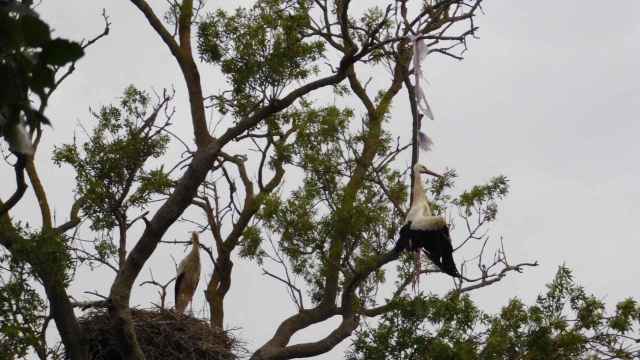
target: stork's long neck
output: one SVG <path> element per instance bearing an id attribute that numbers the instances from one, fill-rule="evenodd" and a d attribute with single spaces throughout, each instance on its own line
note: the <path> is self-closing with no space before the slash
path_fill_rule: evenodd
<path id="1" fill-rule="evenodd" d="M 199 258 L 199 241 L 198 237 L 194 234 L 194 235 L 192 238 L 192 244 L 191 255 L 195 257 Z"/>
<path id="2" fill-rule="evenodd" d="M 414 185 L 413 189 L 412 198 L 414 206 L 423 203 L 426 205 L 426 209 L 428 213 L 427 215 L 430 216 L 432 215 L 432 211 L 428 200 L 422 184 L 422 180 L 420 172 L 416 171 L 414 173 Z"/>

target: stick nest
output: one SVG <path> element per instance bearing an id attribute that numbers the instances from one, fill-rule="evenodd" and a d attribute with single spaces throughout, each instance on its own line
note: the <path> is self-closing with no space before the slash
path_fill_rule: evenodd
<path id="1" fill-rule="evenodd" d="M 237 354 L 243 351 L 242 344 L 227 332 L 211 327 L 207 321 L 184 315 L 179 315 L 170 310 L 154 309 L 149 310 L 133 309 L 131 311 L 135 330 L 139 344 L 147 360 L 187 360 L 192 359 L 215 360 L 234 360 L 239 358 Z M 124 359 L 111 329 L 111 320 L 107 311 L 103 309 L 89 312 L 79 320 L 82 330 L 89 342 L 90 360 L 117 360 Z"/>

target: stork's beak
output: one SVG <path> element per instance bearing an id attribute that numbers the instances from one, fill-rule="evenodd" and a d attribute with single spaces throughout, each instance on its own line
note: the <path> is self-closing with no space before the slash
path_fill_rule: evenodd
<path id="1" fill-rule="evenodd" d="M 423 170 L 422 173 L 423 173 L 434 176 L 440 178 L 443 176 L 439 174 L 427 169 Z"/>

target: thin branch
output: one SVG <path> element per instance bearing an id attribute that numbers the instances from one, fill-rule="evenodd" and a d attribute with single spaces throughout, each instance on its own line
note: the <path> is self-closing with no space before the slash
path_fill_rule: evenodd
<path id="1" fill-rule="evenodd" d="M 462 293 L 467 292 L 488 286 L 500 281 L 510 272 L 522 272 L 524 267 L 534 267 L 538 266 L 538 261 L 534 262 L 525 262 L 514 265 L 513 266 L 509 265 L 504 267 L 499 273 L 491 275 L 484 276 L 478 279 L 472 279 L 464 278 L 466 282 L 471 282 L 480 281 L 479 283 L 458 289 L 454 290 L 454 291 Z"/>

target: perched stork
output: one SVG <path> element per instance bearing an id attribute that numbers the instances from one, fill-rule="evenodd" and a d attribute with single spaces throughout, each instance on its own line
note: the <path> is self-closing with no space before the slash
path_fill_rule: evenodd
<path id="1" fill-rule="evenodd" d="M 423 173 L 438 177 L 441 176 L 427 169 L 424 165 L 418 164 L 417 163 L 414 167 L 414 183 L 412 191 L 412 195 L 413 203 L 408 213 L 404 224 L 400 230 L 400 237 L 395 246 L 394 250 L 399 252 L 408 249 L 412 251 L 417 251 L 421 248 L 424 250 L 430 260 L 444 272 L 453 277 L 460 277 L 452 255 L 453 250 L 448 226 L 443 216 L 433 216 L 425 191 L 421 183 L 421 174 Z"/>
<path id="2" fill-rule="evenodd" d="M 187 306 L 191 302 L 199 281 L 201 268 L 200 264 L 199 249 L 199 239 L 197 233 L 193 232 L 192 235 L 192 248 L 190 252 L 180 263 L 177 272 L 177 276 L 175 284 L 175 311 L 179 314 L 183 314 Z"/>
<path id="3" fill-rule="evenodd" d="M 20 154 L 28 156 L 33 156 L 34 152 L 34 148 L 25 126 L 24 120 L 22 116 L 14 123 L 10 123 L 4 111 L 0 107 L 0 138 L 4 137 L 9 145 L 9 150 L 16 154 Z"/>

